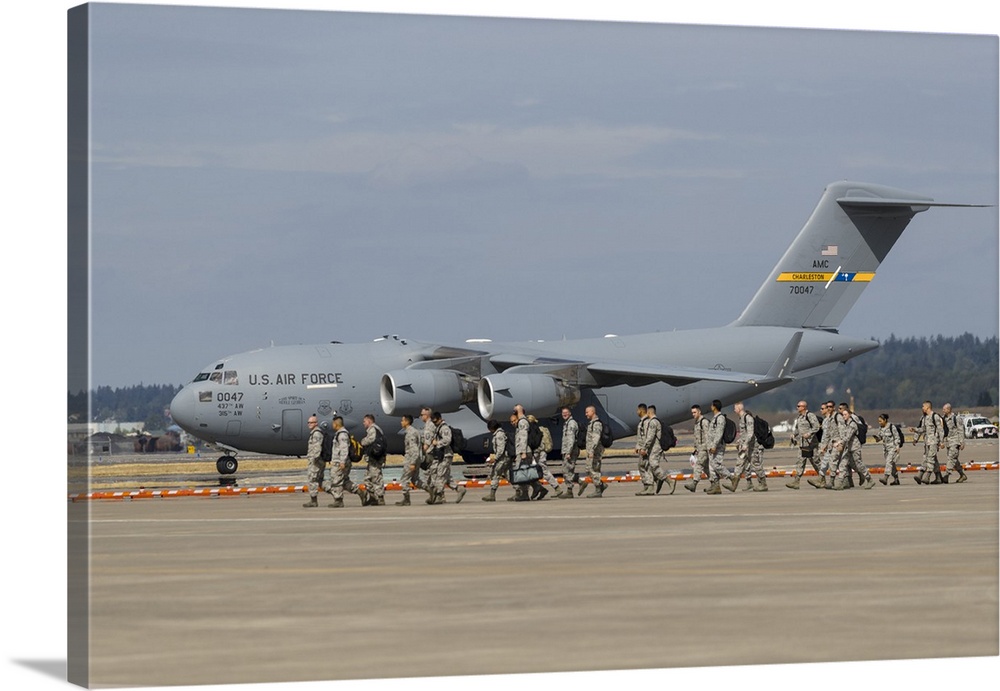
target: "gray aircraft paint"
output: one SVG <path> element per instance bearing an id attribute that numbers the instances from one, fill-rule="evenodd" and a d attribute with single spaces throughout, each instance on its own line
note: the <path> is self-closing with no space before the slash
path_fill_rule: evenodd
<path id="1" fill-rule="evenodd" d="M 370 343 L 279 346 L 230 356 L 211 364 L 177 394 L 170 407 L 173 420 L 190 434 L 225 449 L 302 456 L 306 448 L 305 420 L 314 413 L 325 421 L 340 413 L 349 429 L 360 430 L 362 416 L 371 412 L 387 434 L 390 452 L 402 451 L 402 436 L 395 433 L 401 413 L 417 414 L 423 404 L 438 410 L 467 437 L 469 454 L 482 455 L 487 434 L 485 420 L 491 416 L 506 424 L 512 406 L 519 403 L 553 429 L 553 439 L 561 439 L 560 406 L 570 404 L 579 422 L 587 405 L 595 405 L 602 420 L 610 421 L 616 438 L 635 433 L 635 403 L 653 404 L 666 425 L 689 418 L 693 403 L 706 408 L 714 398 L 728 405 L 801 378 L 823 373 L 879 346 L 873 341 L 841 336 L 836 330 L 912 217 L 932 206 L 973 206 L 936 203 L 924 196 L 869 183 L 837 182 L 828 186 L 808 221 L 735 323 L 723 327 L 551 342 L 436 344 L 387 335 Z"/>

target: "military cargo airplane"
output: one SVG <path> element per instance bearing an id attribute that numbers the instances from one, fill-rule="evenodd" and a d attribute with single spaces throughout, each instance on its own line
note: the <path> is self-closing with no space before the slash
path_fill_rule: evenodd
<path id="1" fill-rule="evenodd" d="M 690 417 L 690 406 L 720 399 L 725 406 L 796 380 L 827 372 L 878 346 L 877 342 L 840 335 L 837 329 L 913 216 L 933 206 L 980 206 L 936 203 L 930 198 L 886 186 L 855 182 L 838 182 L 828 185 L 808 221 L 735 322 L 716 328 L 550 342 L 496 342 L 434 343 L 387 335 L 368 343 L 278 346 L 228 356 L 208 365 L 174 397 L 170 409 L 175 424 L 226 453 L 216 462 L 220 474 L 236 472 L 238 451 L 301 456 L 307 448 L 307 418 L 315 413 L 323 422 L 341 414 L 348 429 L 360 429 L 362 415 L 371 412 L 386 433 L 390 453 L 402 452 L 402 436 L 396 434 L 399 415 L 418 415 L 424 405 L 443 413 L 451 426 L 461 429 L 468 443 L 462 458 L 476 463 L 486 455 L 487 419 L 505 423 L 517 403 L 551 429 L 556 445 L 561 441 L 560 407 L 569 405 L 579 422 L 586 406 L 594 405 L 601 419 L 610 423 L 615 439 L 636 433 L 635 404 L 640 401 L 655 405 L 662 421 L 671 424 Z"/>

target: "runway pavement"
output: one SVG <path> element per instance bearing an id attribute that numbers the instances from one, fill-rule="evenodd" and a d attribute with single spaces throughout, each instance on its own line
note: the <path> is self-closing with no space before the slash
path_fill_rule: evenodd
<path id="1" fill-rule="evenodd" d="M 715 496 L 678 490 L 674 496 L 635 497 L 636 483 L 614 483 L 602 499 L 547 500 L 533 503 L 482 502 L 483 490 L 471 490 L 462 505 L 426 506 L 417 491 L 414 506 L 390 506 L 361 508 L 352 496 L 343 509 L 303 509 L 303 494 L 75 502 L 68 505 L 70 528 L 89 531 L 89 539 L 71 541 L 71 549 L 89 547 L 90 681 L 92 687 L 257 682 L 828 661 L 998 655 L 998 472 L 974 470 L 966 484 L 922 487 L 906 476 L 901 486 L 843 491 L 793 490 L 772 479 L 769 493 L 739 492 Z"/>

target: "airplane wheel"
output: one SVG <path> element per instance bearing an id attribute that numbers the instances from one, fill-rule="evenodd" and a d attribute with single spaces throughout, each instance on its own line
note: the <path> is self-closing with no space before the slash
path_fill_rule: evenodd
<path id="1" fill-rule="evenodd" d="M 220 474 L 227 475 L 235 473 L 237 469 L 238 465 L 236 458 L 232 456 L 222 456 L 217 461 L 217 469 Z"/>

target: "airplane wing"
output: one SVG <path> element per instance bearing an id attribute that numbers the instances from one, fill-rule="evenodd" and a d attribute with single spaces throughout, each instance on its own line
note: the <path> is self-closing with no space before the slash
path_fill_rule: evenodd
<path id="1" fill-rule="evenodd" d="M 582 361 L 547 359 L 543 363 L 536 359 L 530 360 L 522 354 L 490 356 L 490 361 L 495 365 L 504 369 L 504 374 L 544 374 L 575 382 L 582 386 L 602 386 L 617 385 L 642 386 L 657 382 L 664 382 L 673 386 L 683 386 L 700 381 L 712 381 L 758 385 L 791 381 L 790 373 L 804 332 L 798 330 L 792 337 L 768 372 L 764 375 L 720 369 L 709 369 L 608 360 Z"/>

